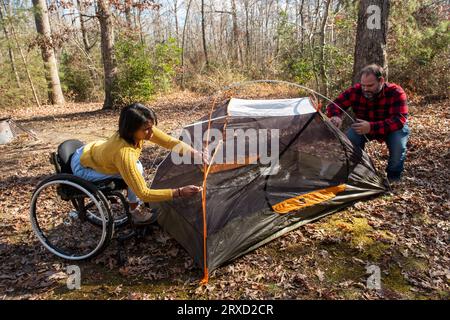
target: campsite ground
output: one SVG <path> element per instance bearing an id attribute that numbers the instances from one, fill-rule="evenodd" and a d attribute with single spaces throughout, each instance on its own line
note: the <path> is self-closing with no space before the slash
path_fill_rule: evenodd
<path id="1" fill-rule="evenodd" d="M 67 290 L 65 267 L 70 264 L 54 257 L 41 246 L 31 230 L 28 214 L 31 193 L 38 182 L 53 172 L 47 156 L 62 141 L 69 138 L 78 138 L 85 141 L 106 137 L 115 130 L 118 117 L 117 111 L 101 111 L 101 104 L 69 104 L 64 107 L 45 106 L 39 109 L 33 107 L 17 110 L 0 110 L 0 116 L 11 115 L 23 127 L 33 130 L 39 140 L 21 137 L 12 143 L 0 147 L 0 299 L 251 299 L 279 298 L 296 299 L 450 299 L 449 215 L 450 211 L 449 189 L 450 173 L 450 104 L 448 100 L 431 103 L 411 102 L 410 126 L 412 131 L 404 181 L 392 192 L 368 201 L 362 201 L 345 210 L 312 224 L 304 226 L 215 271 L 208 285 L 200 286 L 201 271 L 193 265 L 192 260 L 180 245 L 156 226 L 143 242 L 127 244 L 128 263 L 122 267 L 117 267 L 115 244 L 111 246 L 95 260 L 78 264 L 82 271 L 81 290 Z M 164 130 L 171 131 L 204 114 L 209 107 L 208 98 L 185 92 L 162 97 L 153 104 Z M 381 272 L 381 290 L 369 290 L 366 285 L 368 266 L 379 267 Z M 153 160 L 161 157 L 159 149 L 148 145 L 143 153 L 143 162 L 149 176 Z M 380 144 L 372 143 L 368 152 L 379 154 L 375 157 L 378 168 L 383 168 L 386 160 Z"/>

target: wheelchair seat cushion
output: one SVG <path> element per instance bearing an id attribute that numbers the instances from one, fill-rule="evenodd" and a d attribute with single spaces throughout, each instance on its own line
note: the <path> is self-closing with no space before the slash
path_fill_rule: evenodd
<path id="1" fill-rule="evenodd" d="M 64 173 L 72 173 L 70 162 L 72 156 L 76 150 L 84 145 L 84 143 L 80 141 L 75 139 L 70 139 L 72 140 L 67 140 L 63 142 L 59 145 L 57 151 L 58 157 L 59 163 L 60 161 L 61 171 Z"/>

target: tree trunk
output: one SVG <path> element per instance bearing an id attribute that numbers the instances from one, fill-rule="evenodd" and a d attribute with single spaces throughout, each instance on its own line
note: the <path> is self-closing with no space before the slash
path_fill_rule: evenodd
<path id="1" fill-rule="evenodd" d="M 144 37 L 142 21 L 142 11 L 138 6 L 137 10 L 138 10 L 137 18 L 139 31 L 140 41 L 143 46 L 144 44 Z M 159 15 L 159 10 L 161 9 L 158 9 L 158 13 Z M 155 37 L 156 39 L 158 38 L 156 37 Z"/>
<path id="2" fill-rule="evenodd" d="M 250 40 L 249 21 L 249 5 L 248 0 L 247 0 L 244 2 L 245 10 L 245 45 L 246 43 L 245 50 L 245 63 L 247 68 L 249 68 L 250 54 L 250 47 L 251 45 Z"/>
<path id="3" fill-rule="evenodd" d="M 201 0 L 201 21 L 202 37 L 203 49 L 205 60 L 206 67 L 209 68 L 209 64 L 207 48 L 206 41 L 205 22 L 204 4 L 204 0 Z"/>
<path id="4" fill-rule="evenodd" d="M 302 0 L 301 3 L 299 11 L 300 17 L 301 31 L 301 51 L 303 55 L 304 50 L 305 36 L 305 31 L 304 20 L 305 22 L 303 10 L 304 10 L 304 1 L 306 0 Z"/>
<path id="5" fill-rule="evenodd" d="M 127 26 L 127 27 L 131 29 L 132 27 L 132 22 L 131 7 L 132 3 L 131 0 L 125 0 L 124 3 L 124 10 Z"/>
<path id="6" fill-rule="evenodd" d="M 113 91 L 117 72 L 114 51 L 114 39 L 113 22 L 109 4 L 109 1 L 105 0 L 98 0 L 97 16 L 99 20 L 101 32 L 101 49 L 104 72 L 104 87 L 105 97 L 103 107 L 103 109 L 112 109 L 114 105 Z"/>
<path id="7" fill-rule="evenodd" d="M 49 98 L 52 104 L 63 104 L 65 103 L 60 82 L 57 65 L 55 54 L 52 41 L 47 5 L 45 0 L 32 0 L 35 12 L 34 13 L 36 28 L 41 38 L 40 41 L 41 52 L 44 63 L 49 92 Z"/>
<path id="8" fill-rule="evenodd" d="M 0 21 L 3 27 L 5 36 L 7 43 L 8 49 L 8 53 L 11 65 L 12 71 L 15 77 L 16 83 L 19 89 L 20 87 L 21 89 L 21 83 L 19 75 L 16 66 L 15 58 L 13 49 L 12 48 L 11 40 L 9 34 L 9 32 L 4 20 L 1 7 L 0 8 Z"/>
<path id="9" fill-rule="evenodd" d="M 15 42 L 18 50 L 22 59 L 28 80 L 37 106 L 38 107 L 40 108 L 41 106 L 37 93 L 30 74 L 27 61 L 22 49 L 20 46 L 15 30 L 14 26 L 15 25 L 11 24 L 11 32 Z"/>
<path id="10" fill-rule="evenodd" d="M 325 62 L 325 33 L 326 25 L 328 18 L 329 10 L 332 0 L 326 0 L 324 12 L 319 34 L 320 38 L 320 54 L 319 69 L 321 80 L 321 84 L 322 88 L 321 89 L 322 93 L 326 96 L 328 96 L 328 81 L 326 73 Z"/>
<path id="11" fill-rule="evenodd" d="M 155 17 L 153 20 L 153 31 L 154 29 L 153 37 L 155 42 L 158 43 L 162 43 L 164 39 L 164 37 L 162 33 L 161 20 L 161 12 L 159 8 L 155 13 Z M 140 30 L 142 30 L 141 14 L 140 16 L 139 14 L 139 20 Z M 143 40 L 141 40 L 141 43 L 144 44 Z"/>
<path id="12" fill-rule="evenodd" d="M 235 0 L 231 0 L 231 9 L 233 28 L 233 39 L 234 55 L 234 59 L 232 60 L 236 61 L 239 67 L 242 65 L 242 53 L 240 43 L 239 35 L 239 31 L 237 17 L 237 13 L 236 4 Z"/>
<path id="13" fill-rule="evenodd" d="M 354 58 L 353 75 L 353 83 L 359 82 L 360 78 L 359 74 L 361 69 L 368 64 L 375 63 L 385 68 L 387 74 L 387 61 L 386 52 L 388 25 L 388 20 L 390 5 L 390 0 L 361 0 L 359 6 L 358 20 Z"/>
<path id="14" fill-rule="evenodd" d="M 177 45 L 179 45 L 179 28 L 178 11 L 178 1 L 176 0 L 174 0 L 174 10 L 175 28 L 175 33 Z"/>
<path id="15" fill-rule="evenodd" d="M 184 90 L 185 86 L 185 38 L 187 24 L 189 17 L 189 13 L 191 5 L 192 0 L 189 0 L 186 11 L 186 15 L 184 21 L 183 29 L 182 33 L 182 37 L 181 50 L 182 48 L 181 64 L 182 74 L 181 85 Z"/>
<path id="16" fill-rule="evenodd" d="M 93 47 L 94 46 L 89 43 L 89 40 L 83 15 L 85 7 L 81 0 L 77 0 L 77 7 L 80 14 L 79 18 L 80 22 L 80 28 L 82 39 L 83 44 L 86 57 L 91 61 L 92 61 L 91 55 L 90 56 L 90 51 Z M 89 67 L 89 71 L 91 78 L 95 81 L 96 87 L 97 85 L 99 80 L 99 76 L 96 70 L 95 69 L 95 64 L 92 62 L 92 67 Z"/>
<path id="17" fill-rule="evenodd" d="M 320 0 L 317 0 L 317 4 L 314 10 L 314 15 L 312 21 L 313 21 L 311 27 L 308 37 L 309 51 L 310 51 L 311 61 L 313 68 L 313 73 L 315 81 L 315 90 L 319 90 L 320 92 L 320 85 L 319 76 L 317 72 L 318 68 L 316 63 L 315 50 L 315 39 L 314 35 L 316 34 L 317 23 L 319 19 L 320 4 Z M 311 17 L 311 15 L 308 5 L 308 17 Z"/>
<path id="18" fill-rule="evenodd" d="M 77 7 L 80 13 L 79 19 L 80 21 L 80 28 L 82 36 L 82 39 L 85 51 L 87 52 L 85 53 L 89 53 L 92 47 L 91 46 L 89 42 L 89 41 L 85 25 L 85 20 L 83 16 L 82 17 L 82 13 L 84 13 L 84 6 L 81 0 L 77 0 Z"/>

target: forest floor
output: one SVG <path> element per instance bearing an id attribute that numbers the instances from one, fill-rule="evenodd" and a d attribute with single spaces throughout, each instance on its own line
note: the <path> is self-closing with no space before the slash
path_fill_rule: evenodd
<path id="1" fill-rule="evenodd" d="M 63 107 L 45 106 L 39 109 L 32 107 L 15 110 L 0 110 L 0 117 L 11 115 L 18 124 L 34 132 L 38 140 L 23 136 L 0 148 L 0 299 L 310 299 L 450 299 L 450 257 L 449 253 L 450 201 L 450 102 L 446 100 L 432 103 L 410 103 L 410 123 L 411 133 L 404 179 L 392 192 L 370 200 L 360 201 L 347 209 L 291 232 L 213 272 L 207 285 L 200 285 L 201 273 L 185 250 L 172 238 L 157 226 L 152 227 L 152 232 L 140 243 L 129 242 L 126 246 L 127 263 L 119 268 L 116 258 L 116 244 L 111 244 L 104 253 L 89 262 L 77 263 L 81 270 L 81 290 L 68 290 L 66 268 L 70 263 L 57 258 L 42 247 L 31 229 L 29 217 L 29 204 L 32 193 L 38 182 L 54 171 L 47 158 L 60 142 L 73 137 L 87 142 L 107 137 L 117 129 L 118 111 L 101 111 L 101 104 L 68 104 Z M 161 128 L 170 132 L 206 114 L 210 107 L 208 98 L 187 92 L 159 97 L 152 105 L 157 112 Z M 142 156 L 147 177 L 151 177 L 153 160 L 162 157 L 159 149 L 147 143 Z M 380 170 L 386 165 L 386 153 L 381 144 L 372 141 L 368 149 Z M 369 289 L 366 284 L 373 266 L 381 271 L 381 290 Z"/>

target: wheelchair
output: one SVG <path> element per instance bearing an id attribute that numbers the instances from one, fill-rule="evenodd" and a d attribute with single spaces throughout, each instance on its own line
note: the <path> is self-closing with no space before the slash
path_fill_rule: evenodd
<path id="1" fill-rule="evenodd" d="M 141 239 L 145 236 L 146 227 L 133 225 L 128 203 L 124 194 L 127 186 L 123 180 L 114 178 L 93 182 L 87 181 L 72 174 L 70 163 L 72 156 L 77 149 L 85 144 L 81 141 L 72 139 L 65 141 L 59 145 L 56 152 L 51 152 L 50 161 L 54 166 L 56 173 L 48 177 L 39 183 L 32 194 L 30 208 L 30 217 L 32 228 L 37 237 L 44 247 L 57 256 L 67 260 L 77 261 L 90 259 L 104 251 L 114 237 L 119 242 L 118 253 L 120 265 L 123 260 L 121 252 L 121 245 L 124 241 L 133 237 Z M 120 229 L 129 229 L 125 232 L 119 232 Z M 123 228 L 127 225 L 131 228 Z"/>

